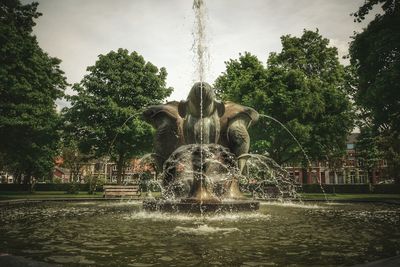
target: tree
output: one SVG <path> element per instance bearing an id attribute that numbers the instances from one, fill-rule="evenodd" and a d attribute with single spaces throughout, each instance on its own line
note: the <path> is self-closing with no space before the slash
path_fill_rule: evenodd
<path id="1" fill-rule="evenodd" d="M 117 164 L 117 182 L 121 183 L 125 166 L 133 156 L 140 155 L 151 150 L 151 140 L 152 128 L 140 119 L 140 115 L 143 108 L 149 105 L 158 104 L 172 92 L 172 88 L 167 88 L 165 80 L 168 72 L 163 68 L 159 69 L 151 63 L 146 61 L 136 52 L 130 53 L 126 50 L 120 49 L 116 52 L 112 51 L 105 55 L 100 55 L 94 66 L 87 67 L 88 73 L 80 83 L 73 86 L 77 94 L 69 97 L 72 107 L 64 110 L 66 132 L 75 135 L 80 151 L 95 158 L 108 156 Z"/>
<path id="2" fill-rule="evenodd" d="M 360 22 L 364 20 L 367 14 L 378 4 L 382 7 L 383 13 L 376 16 L 361 33 L 356 34 L 350 46 L 350 52 L 351 64 L 355 69 L 358 79 L 358 84 L 354 91 L 353 97 L 361 112 L 362 110 L 363 120 L 372 125 L 381 150 L 386 152 L 385 157 L 387 160 L 391 174 L 397 183 L 400 183 L 400 78 L 400 0 L 367 0 L 354 15 L 356 21 Z"/>
<path id="3" fill-rule="evenodd" d="M 346 137 L 353 127 L 353 115 L 350 103 L 345 91 L 345 70 L 338 60 L 336 47 L 329 47 L 329 40 L 322 37 L 319 33 L 305 30 L 300 38 L 287 35 L 281 38 L 283 47 L 281 53 L 271 53 L 266 67 L 254 56 L 248 53 L 241 55 L 238 60 L 231 60 L 226 63 L 227 69 L 217 80 L 215 84 L 219 96 L 224 100 L 229 100 L 253 107 L 261 113 L 271 116 L 283 123 L 303 145 L 310 158 L 316 160 L 339 157 L 344 153 Z M 304 160 L 304 156 L 300 148 L 289 134 L 279 125 L 273 122 L 262 120 L 252 128 L 251 133 L 253 144 L 252 148 L 258 152 L 266 152 L 280 164 Z"/>
<path id="4" fill-rule="evenodd" d="M 71 182 L 80 182 L 82 177 L 81 178 L 82 172 L 82 165 L 87 162 L 90 158 L 90 156 L 84 154 L 79 150 L 77 142 L 73 137 L 68 139 L 63 139 L 61 147 L 61 154 L 62 162 L 61 166 L 67 168 L 70 172 L 70 178 Z M 63 134 L 68 134 L 67 132 Z"/>
<path id="5" fill-rule="evenodd" d="M 59 67 L 60 60 L 49 56 L 39 47 L 36 37 L 32 35 L 32 29 L 35 25 L 34 19 L 38 18 L 41 14 L 36 11 L 38 4 L 34 3 L 23 5 L 18 0 L 9 0 L 0 2 L 0 132 L 0 152 L 3 156 L 3 165 L 6 170 L 13 173 L 19 182 L 23 176 L 25 184 L 30 182 L 32 177 L 40 178 L 51 173 L 54 163 L 59 138 L 57 130 L 60 121 L 55 109 L 55 100 L 63 95 L 63 91 L 67 84 L 62 72 Z"/>
<path id="6" fill-rule="evenodd" d="M 357 156 L 361 162 L 362 169 L 366 170 L 368 179 L 371 184 L 376 183 L 373 180 L 373 176 L 372 171 L 379 166 L 379 162 L 382 160 L 383 154 L 378 145 L 378 140 L 376 140 L 377 137 L 372 128 L 363 126 L 365 127 L 360 128 L 360 133 L 357 139 L 356 148 Z"/>

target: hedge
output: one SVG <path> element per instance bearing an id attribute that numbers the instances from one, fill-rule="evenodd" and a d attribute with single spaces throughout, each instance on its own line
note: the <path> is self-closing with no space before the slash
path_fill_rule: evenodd
<path id="1" fill-rule="evenodd" d="M 367 184 L 361 184 L 357 185 L 353 184 L 337 184 L 335 185 L 329 184 L 323 186 L 325 193 L 341 193 L 364 194 L 368 193 L 385 194 L 400 194 L 400 184 L 379 184 L 371 186 Z M 51 183 L 47 184 L 35 184 L 35 191 L 69 191 L 72 184 L 58 184 Z M 31 185 L 27 184 L 0 184 L 0 191 L 29 191 Z M 322 193 L 321 186 L 318 184 L 304 184 L 299 191 L 305 193 Z M 79 191 L 83 191 L 85 192 L 89 191 L 89 184 L 78 184 L 79 188 Z M 99 192 L 103 191 L 102 186 L 98 186 L 96 191 Z"/>
<path id="2" fill-rule="evenodd" d="M 373 193 L 382 194 L 388 193 L 389 194 L 400 194 L 400 184 L 380 184 L 378 185 L 374 185 L 373 188 Z"/>
<path id="3" fill-rule="evenodd" d="M 37 191 L 69 191 L 69 190 L 73 184 L 66 183 L 60 184 L 50 183 L 46 183 L 48 184 L 36 184 L 34 190 Z M 0 184 L 0 191 L 29 191 L 31 185 L 27 184 Z M 87 184 L 76 184 L 73 186 L 79 186 L 79 191 L 89 191 L 89 185 Z M 98 187 L 96 191 L 102 191 L 102 186 Z"/>
<path id="4" fill-rule="evenodd" d="M 334 185 L 330 184 L 321 185 L 326 194 L 327 193 L 336 193 L 367 194 L 373 193 L 380 194 L 400 194 L 400 184 L 378 184 L 370 186 L 369 184 L 336 184 Z M 307 193 L 322 193 L 321 186 L 318 184 L 303 184 L 302 187 L 302 192 Z"/>

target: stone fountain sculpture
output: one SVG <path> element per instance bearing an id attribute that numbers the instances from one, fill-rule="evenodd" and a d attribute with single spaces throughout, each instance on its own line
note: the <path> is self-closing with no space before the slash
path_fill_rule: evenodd
<path id="1" fill-rule="evenodd" d="M 167 187 L 176 181 L 177 166 L 173 166 L 171 170 L 170 158 L 179 158 L 184 151 L 189 151 L 185 148 L 190 147 L 190 156 L 192 176 L 189 180 L 186 196 L 182 196 L 180 203 L 189 203 L 194 204 L 198 203 L 212 205 L 220 207 L 224 198 L 239 200 L 244 198 L 240 192 L 237 177 L 233 177 L 219 186 L 212 185 L 205 176 L 212 167 L 206 162 L 211 154 L 215 159 L 225 165 L 234 166 L 235 164 L 239 174 L 243 171 L 250 144 L 250 139 L 247 129 L 258 120 L 259 115 L 254 109 L 231 102 L 224 103 L 217 100 L 213 89 L 209 84 L 202 82 L 197 82 L 193 86 L 186 100 L 179 102 L 175 101 L 160 105 L 150 106 L 143 113 L 144 120 L 152 125 L 156 130 L 154 141 L 154 155 L 156 167 L 159 173 L 167 168 L 171 171 L 165 172 L 163 184 Z M 252 209 L 259 206 L 252 202 L 248 206 Z M 222 194 L 217 192 L 216 188 L 223 186 Z M 203 147 L 211 148 L 212 153 L 207 153 Z M 237 202 L 238 206 L 243 207 L 243 202 Z"/>

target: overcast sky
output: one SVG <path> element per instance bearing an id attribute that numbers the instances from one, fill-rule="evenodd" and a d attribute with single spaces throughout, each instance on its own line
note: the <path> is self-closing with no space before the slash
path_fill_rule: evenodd
<path id="1" fill-rule="evenodd" d="M 86 72 L 87 66 L 93 65 L 99 55 L 120 48 L 136 51 L 149 61 L 159 67 L 166 67 L 168 73 L 167 84 L 175 89 L 169 100 L 184 100 L 195 78 L 194 56 L 191 49 L 193 44 L 192 30 L 194 21 L 194 14 L 191 0 L 39 0 L 39 11 L 44 15 L 38 19 L 34 32 L 42 48 L 52 56 L 62 59 L 61 67 L 65 72 L 69 83 L 79 82 Z M 330 39 L 332 45 L 338 47 L 340 56 L 346 55 L 350 38 L 354 31 L 361 31 L 361 25 L 353 22 L 350 13 L 355 11 L 365 0 L 205 0 L 208 13 L 207 29 L 210 59 L 210 66 L 206 80 L 211 84 L 225 69 L 224 61 L 238 57 L 239 53 L 246 51 L 256 55 L 261 61 L 266 62 L 269 53 L 281 51 L 280 36 L 287 34 L 298 36 L 302 34 L 303 29 L 319 30 L 323 36 Z M 62 101 L 58 101 L 61 106 L 65 105 Z M 72 93 L 68 88 L 67 93 Z"/>

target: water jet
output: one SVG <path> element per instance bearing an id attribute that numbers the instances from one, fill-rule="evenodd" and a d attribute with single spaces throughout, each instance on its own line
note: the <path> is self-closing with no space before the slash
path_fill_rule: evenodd
<path id="1" fill-rule="evenodd" d="M 256 201 L 246 199 L 240 190 L 239 181 L 248 157 L 250 139 L 247 129 L 258 120 L 258 114 L 254 109 L 230 102 L 224 103 L 217 100 L 213 88 L 205 82 L 197 82 L 193 86 L 186 100 L 179 102 L 170 102 L 163 105 L 149 106 L 143 114 L 143 118 L 157 129 L 154 142 L 156 166 L 161 174 L 164 191 L 162 200 L 145 200 L 144 208 L 150 210 L 189 211 L 207 211 L 228 210 L 232 211 L 257 210 L 260 204 Z"/>

